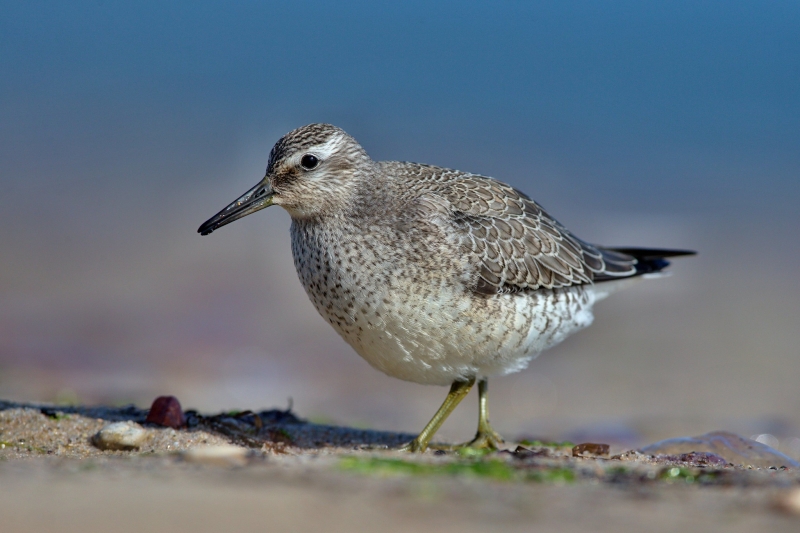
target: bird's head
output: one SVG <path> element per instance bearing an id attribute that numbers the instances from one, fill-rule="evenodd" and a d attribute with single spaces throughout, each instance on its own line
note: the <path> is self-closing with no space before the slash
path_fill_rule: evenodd
<path id="1" fill-rule="evenodd" d="M 328 124 L 312 124 L 297 129 L 283 136 L 271 150 L 266 174 L 260 182 L 201 226 L 197 232 L 205 235 L 226 224 L 272 205 L 283 206 L 296 220 L 334 214 L 346 210 L 364 174 L 369 172 L 372 162 L 362 147 L 350 136 L 339 128 Z"/>

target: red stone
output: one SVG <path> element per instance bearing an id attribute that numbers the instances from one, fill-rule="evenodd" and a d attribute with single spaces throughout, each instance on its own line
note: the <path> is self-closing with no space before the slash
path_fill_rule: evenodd
<path id="1" fill-rule="evenodd" d="M 147 416 L 146 422 L 176 429 L 185 426 L 185 420 L 181 406 L 177 398 L 173 396 L 160 396 L 155 399 Z"/>

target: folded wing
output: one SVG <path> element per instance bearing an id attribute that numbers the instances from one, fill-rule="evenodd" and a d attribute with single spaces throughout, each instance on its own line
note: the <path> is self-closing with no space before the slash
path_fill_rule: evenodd
<path id="1" fill-rule="evenodd" d="M 473 290 L 485 294 L 510 293 L 526 290 L 547 289 L 612 280 L 660 270 L 669 263 L 662 258 L 671 255 L 683 255 L 688 252 L 653 250 L 653 257 L 635 254 L 638 249 L 610 249 L 589 244 L 577 238 L 536 203 L 525 195 L 509 186 L 492 179 L 473 175 L 463 175 L 458 179 L 450 180 L 441 191 L 450 205 L 451 221 L 458 231 L 463 251 L 476 259 L 478 274 Z"/>

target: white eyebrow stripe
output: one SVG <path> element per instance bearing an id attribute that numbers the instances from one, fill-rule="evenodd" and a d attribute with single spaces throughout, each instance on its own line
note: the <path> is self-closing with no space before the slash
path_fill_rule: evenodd
<path id="1" fill-rule="evenodd" d="M 337 134 L 324 143 L 315 146 L 309 150 L 298 152 L 292 156 L 293 163 L 298 164 L 304 155 L 309 154 L 313 154 L 323 161 L 330 157 L 334 153 L 338 150 L 345 140 L 343 135 Z"/>

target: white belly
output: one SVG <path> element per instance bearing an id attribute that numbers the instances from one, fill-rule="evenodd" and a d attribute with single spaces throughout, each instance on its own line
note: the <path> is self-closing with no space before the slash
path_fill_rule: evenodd
<path id="1" fill-rule="evenodd" d="M 409 301 L 406 294 L 402 299 L 389 296 L 370 312 L 354 314 L 352 323 L 347 325 L 332 321 L 333 326 L 357 352 L 374 367 L 393 377 L 424 384 L 449 385 L 455 380 L 511 373 L 524 369 L 532 358 L 592 322 L 591 306 L 595 302 L 591 292 L 580 287 L 527 294 L 501 295 L 491 297 L 449 298 L 445 295 L 439 300 Z M 318 307 L 319 312 L 327 318 L 328 309 Z"/>

